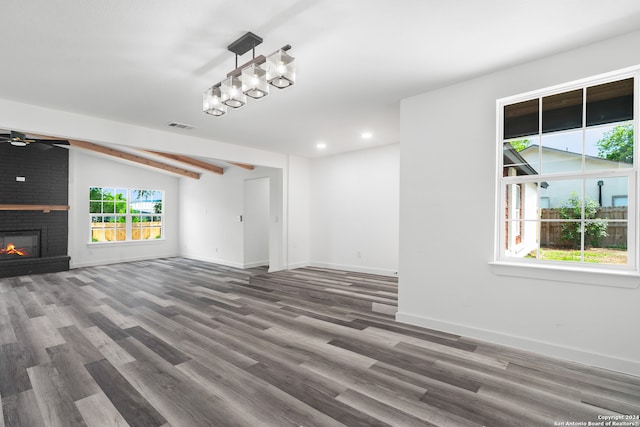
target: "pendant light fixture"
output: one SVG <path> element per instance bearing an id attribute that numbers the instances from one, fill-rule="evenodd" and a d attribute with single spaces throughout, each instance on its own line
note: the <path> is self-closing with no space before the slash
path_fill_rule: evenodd
<path id="1" fill-rule="evenodd" d="M 262 67 L 254 63 L 242 70 L 242 91 L 245 95 L 255 99 L 263 98 L 269 94 L 269 85 L 267 79 L 267 73 Z"/>
<path id="2" fill-rule="evenodd" d="M 228 111 L 227 107 L 235 110 L 247 104 L 247 98 L 260 99 L 269 95 L 269 87 L 271 86 L 281 89 L 292 86 L 295 82 L 295 59 L 286 52 L 292 48 L 288 44 L 267 57 L 263 55 L 255 56 L 255 47 L 262 43 L 263 39 L 249 31 L 241 37 L 229 45 L 227 49 L 235 54 L 235 69 L 227 73 L 227 77 L 204 92 L 203 99 L 203 112 L 216 117 L 224 116 Z M 253 54 L 253 58 L 242 66 L 238 67 L 238 57 L 244 54 L 250 50 Z"/>
<path id="3" fill-rule="evenodd" d="M 221 86 L 222 102 L 227 106 L 235 109 L 244 106 L 246 103 L 246 96 L 242 90 L 242 83 L 240 78 L 234 76 L 230 76 L 221 82 Z"/>
<path id="4" fill-rule="evenodd" d="M 227 107 L 223 104 L 221 90 L 219 84 L 218 86 L 214 86 L 205 91 L 203 98 L 203 111 L 208 114 L 215 116 L 221 116 L 227 113 Z"/>
<path id="5" fill-rule="evenodd" d="M 266 57 L 266 71 L 268 83 L 280 89 L 286 88 L 294 84 L 295 80 L 295 69 L 294 65 L 295 59 L 286 53 L 284 50 L 281 49 Z"/>

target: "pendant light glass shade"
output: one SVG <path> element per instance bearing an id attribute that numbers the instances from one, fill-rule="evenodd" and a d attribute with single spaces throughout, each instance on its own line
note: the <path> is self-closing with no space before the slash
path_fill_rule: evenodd
<path id="1" fill-rule="evenodd" d="M 295 58 L 289 55 L 284 50 L 280 49 L 279 50 L 267 57 L 265 65 L 268 83 L 280 89 L 288 87 L 295 83 Z"/>
<path id="2" fill-rule="evenodd" d="M 221 86 L 222 102 L 227 106 L 233 108 L 239 108 L 246 104 L 247 101 L 246 96 L 242 91 L 242 83 L 239 77 L 230 76 L 221 82 Z"/>
<path id="3" fill-rule="evenodd" d="M 209 114 L 215 116 L 221 116 L 227 113 L 227 107 L 222 103 L 221 90 L 219 86 L 214 86 L 205 91 L 203 97 L 203 109 L 204 113 Z"/>
<path id="4" fill-rule="evenodd" d="M 246 95 L 252 98 L 257 99 L 265 97 L 269 92 L 269 85 L 266 78 L 266 71 L 258 65 L 252 63 L 251 65 L 242 70 L 241 81 L 242 79 L 242 92 Z"/>

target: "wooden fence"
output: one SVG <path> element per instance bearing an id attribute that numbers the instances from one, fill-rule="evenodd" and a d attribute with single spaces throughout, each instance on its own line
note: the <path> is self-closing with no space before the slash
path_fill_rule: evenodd
<path id="1" fill-rule="evenodd" d="M 599 208 L 595 218 L 608 219 L 606 231 L 608 235 L 600 240 L 600 247 L 606 247 L 627 248 L 627 233 L 628 229 L 627 216 L 628 211 L 627 207 L 607 207 L 603 208 Z M 542 247 L 561 247 L 566 246 L 567 242 L 562 240 L 561 235 L 563 222 L 548 222 L 544 220 L 561 220 L 560 213 L 560 209 L 557 208 L 541 209 L 541 220 L 540 243 Z M 623 222 L 616 222 L 612 220 L 626 220 Z"/>
<path id="2" fill-rule="evenodd" d="M 93 222 L 91 225 L 91 238 L 92 242 L 122 241 L 126 240 L 126 227 L 125 223 L 111 223 Z M 141 222 L 132 224 L 131 235 L 131 240 L 143 240 L 156 239 L 161 237 L 162 229 L 160 222 Z"/>

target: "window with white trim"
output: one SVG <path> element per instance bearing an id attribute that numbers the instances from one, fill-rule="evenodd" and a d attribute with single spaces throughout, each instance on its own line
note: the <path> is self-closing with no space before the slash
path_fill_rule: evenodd
<path id="1" fill-rule="evenodd" d="M 162 239 L 164 235 L 163 224 L 163 214 L 164 192 L 160 190 L 140 189 L 131 189 L 104 187 L 89 187 L 90 242 L 96 243 L 138 241 Z"/>
<path id="2" fill-rule="evenodd" d="M 638 161 L 637 157 L 638 69 L 610 75 L 498 100 L 498 177 L 496 260 L 527 265 L 577 266 L 583 269 L 638 271 L 636 255 Z"/>

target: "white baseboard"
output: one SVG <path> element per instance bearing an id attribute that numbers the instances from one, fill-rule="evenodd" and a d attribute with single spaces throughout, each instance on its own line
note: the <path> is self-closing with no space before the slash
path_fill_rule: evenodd
<path id="1" fill-rule="evenodd" d="M 302 262 L 298 263 L 288 264 L 286 267 L 287 270 L 291 270 L 299 268 L 302 268 L 310 266 L 311 265 L 307 262 Z"/>
<path id="2" fill-rule="evenodd" d="M 349 265 L 336 264 L 316 262 L 311 262 L 309 265 L 313 267 L 348 271 L 371 274 L 387 276 L 392 277 L 398 277 L 397 271 L 391 270 L 374 268 L 357 266 Z"/>
<path id="3" fill-rule="evenodd" d="M 73 262 L 73 257 L 71 257 L 70 265 L 70 269 L 89 267 L 122 263 L 164 258 L 178 257 L 178 254 L 168 254 L 164 255 L 144 256 L 127 257 L 115 259 L 101 259 L 82 262 Z"/>
<path id="4" fill-rule="evenodd" d="M 243 267 L 241 268 L 251 268 L 264 266 L 268 266 L 269 264 L 269 260 L 264 260 L 266 261 L 260 261 L 248 263 L 243 264 Z"/>
<path id="5" fill-rule="evenodd" d="M 640 361 L 625 359 L 599 353 L 595 353 L 551 343 L 504 334 L 499 332 L 476 328 L 449 322 L 445 322 L 417 315 L 398 311 L 395 316 L 397 321 L 475 339 L 537 353 L 570 361 L 633 375 L 640 377 Z"/>
<path id="6" fill-rule="evenodd" d="M 227 260 L 205 257 L 194 255 L 180 255 L 183 257 L 189 259 L 206 262 L 217 264 L 230 267 L 241 269 L 245 268 L 243 264 L 241 263 L 232 262 Z"/>

